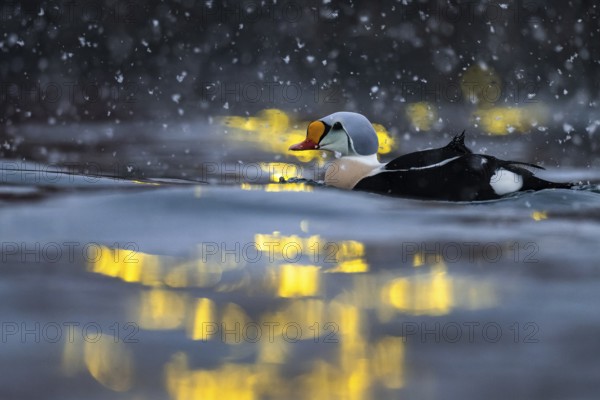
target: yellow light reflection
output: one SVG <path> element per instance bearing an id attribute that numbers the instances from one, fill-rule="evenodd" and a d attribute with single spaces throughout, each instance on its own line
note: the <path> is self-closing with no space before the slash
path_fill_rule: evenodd
<path id="1" fill-rule="evenodd" d="M 232 399 L 249 400 L 256 399 L 256 389 L 258 382 L 256 370 L 252 365 L 234 364 L 225 364 L 214 370 L 190 370 L 188 358 L 185 353 L 176 353 L 165 367 L 165 377 L 167 389 L 171 399 L 178 400 L 200 399 L 204 400 L 223 399 Z"/>
<path id="2" fill-rule="evenodd" d="M 268 364 L 279 365 L 283 364 L 287 361 L 289 356 L 291 343 L 283 339 L 282 335 L 273 335 L 273 340 L 271 340 L 271 332 L 268 332 L 269 338 L 268 340 L 264 339 L 259 341 L 258 363 L 263 364 Z M 271 329 L 271 327 L 284 326 L 281 322 L 285 319 L 283 313 L 278 313 L 274 314 L 269 314 L 264 316 L 265 319 L 261 321 L 261 326 Z"/>
<path id="3" fill-rule="evenodd" d="M 408 278 L 397 278 L 382 288 L 382 301 L 391 305 L 401 311 L 416 315 L 443 315 L 448 313 L 454 304 L 453 301 L 453 290 L 451 278 L 447 277 L 445 266 L 440 266 L 431 273 L 419 275 Z"/>
<path id="4" fill-rule="evenodd" d="M 404 371 L 405 347 L 404 338 L 388 336 L 375 343 L 372 361 L 372 367 L 373 375 L 389 389 L 399 389 L 403 387 L 405 382 Z"/>
<path id="5" fill-rule="evenodd" d="M 100 340 L 94 342 L 90 340 L 86 340 L 84 347 L 84 359 L 86 367 L 94 379 L 109 389 L 118 392 L 123 392 L 128 390 L 133 386 L 134 372 L 134 365 L 132 353 L 120 339 L 103 334 Z"/>
<path id="6" fill-rule="evenodd" d="M 302 183 L 288 183 L 284 184 L 268 184 L 263 187 L 265 192 L 310 192 L 314 191 L 313 186 Z"/>
<path id="7" fill-rule="evenodd" d="M 443 255 L 436 253 L 431 253 L 417 252 L 414 256 L 412 265 L 416 268 L 420 267 L 427 264 L 438 264 L 443 263 Z"/>
<path id="8" fill-rule="evenodd" d="M 250 321 L 250 319 L 243 308 L 234 303 L 228 303 L 224 308 L 222 312 L 221 324 L 220 324 L 222 339 L 223 342 L 229 344 L 240 344 L 245 342 L 245 337 L 242 336 L 247 332 L 245 328 Z"/>
<path id="9" fill-rule="evenodd" d="M 404 344 L 401 337 L 384 337 L 372 344 L 368 343 L 368 328 L 364 320 L 364 313 L 359 304 L 347 304 L 345 294 L 328 303 L 318 299 L 292 299 L 290 303 L 278 312 L 262 314 L 258 325 L 276 327 L 271 333 L 263 332 L 262 339 L 257 342 L 258 352 L 256 362 L 252 364 L 242 363 L 224 363 L 212 368 L 191 369 L 187 353 L 176 353 L 166 365 L 164 371 L 167 390 L 171 399 L 256 398 L 340 398 L 361 400 L 373 398 L 373 388 L 378 384 L 389 389 L 398 389 L 404 386 L 405 367 Z M 303 327 L 304 333 L 301 340 L 327 340 L 327 349 L 335 348 L 338 356 L 332 363 L 317 358 L 305 372 L 295 378 L 283 377 L 280 372 L 280 365 L 290 362 L 295 341 L 283 340 L 282 327 L 292 323 Z M 230 303 L 223 309 L 228 325 L 238 322 L 242 324 L 249 321 L 245 312 L 237 305 Z M 324 320 L 335 326 L 334 336 L 319 334 L 331 332 L 324 329 Z M 202 320 L 214 320 L 214 310 L 201 317 Z M 226 344 L 235 345 L 227 339 Z M 230 384 L 233 379 L 237 384 Z M 318 326 L 314 321 L 320 321 Z"/>
<path id="10" fill-rule="evenodd" d="M 182 326 L 186 313 L 187 299 L 185 295 L 174 291 L 161 289 L 152 289 L 150 290 L 144 290 L 141 292 L 139 308 L 137 314 L 140 328 L 151 330 L 167 330 L 176 329 Z"/>
<path id="11" fill-rule="evenodd" d="M 261 171 L 268 173 L 272 182 L 279 183 L 281 178 L 287 179 L 301 177 L 301 169 L 299 166 L 292 164 L 278 162 L 280 163 L 260 163 Z"/>
<path id="12" fill-rule="evenodd" d="M 531 214 L 531 218 L 536 221 L 540 221 L 548 219 L 548 215 L 546 211 L 535 211 Z"/>
<path id="13" fill-rule="evenodd" d="M 240 268 L 239 264 L 196 259 L 185 261 L 139 253 L 134 254 L 140 262 L 137 270 L 127 271 L 119 259 L 134 256 L 120 250 L 107 252 L 105 257 L 90 265 L 90 270 L 130 282 L 144 282 L 146 267 L 153 275 L 151 287 L 140 287 L 140 300 L 132 319 L 144 330 L 182 329 L 195 353 L 174 353 L 164 367 L 165 387 L 172 400 L 231 398 L 242 399 L 277 398 L 339 398 L 360 400 L 373 398 L 383 390 L 397 390 L 404 387 L 406 378 L 405 344 L 402 337 L 381 336 L 381 331 L 372 325 L 374 315 L 380 321 L 392 321 L 401 314 L 438 316 L 447 314 L 456 308 L 479 309 L 496 305 L 498 301 L 493 284 L 451 275 L 439 254 L 416 254 L 408 267 L 369 274 L 364 243 L 350 240 L 329 241 L 318 235 L 286 235 L 274 232 L 254 235 L 255 247 L 262 252 L 272 252 L 274 257 L 251 274 L 243 270 L 239 279 L 223 278 L 223 271 Z M 99 382 L 114 391 L 129 390 L 134 383 L 131 350 L 103 336 L 102 340 L 110 343 L 98 346 L 64 344 L 61 369 L 65 375 L 72 376 L 85 369 Z M 288 376 L 283 371 L 298 360 L 304 348 L 297 343 L 311 344 L 312 353 L 300 358 L 299 372 Z M 240 297 L 253 302 L 251 307 L 241 302 L 235 303 L 221 291 L 241 289 L 247 287 Z M 201 350 L 219 351 L 220 358 L 205 364 Z M 203 298 L 192 298 L 190 292 L 181 289 L 193 286 L 202 287 Z M 327 272 L 340 272 L 354 274 L 347 277 L 323 274 Z M 287 327 L 290 336 L 300 335 L 291 341 L 282 334 Z M 306 233 L 310 222 L 297 221 Z M 289 261 L 299 252 L 304 256 L 297 262 Z M 254 308 L 264 300 L 269 306 Z M 257 280 L 255 273 L 264 273 Z M 255 336 L 257 328 L 263 330 Z"/>
<path id="14" fill-rule="evenodd" d="M 268 192 L 313 192 L 313 186 L 302 183 L 293 183 L 277 184 L 273 183 L 265 185 L 254 185 L 246 183 L 242 183 L 240 186 L 241 189 L 250 191 L 252 190 L 256 190 Z"/>
<path id="15" fill-rule="evenodd" d="M 339 252 L 339 260 L 347 260 L 352 258 L 356 258 L 363 257 L 365 253 L 364 244 L 360 242 L 351 240 L 336 242 L 340 249 L 335 249 L 338 254 Z"/>
<path id="16" fill-rule="evenodd" d="M 202 259 L 187 261 L 179 261 L 173 257 L 155 255 L 123 249 L 114 249 L 104 246 L 99 246 L 97 256 L 88 263 L 88 269 L 93 272 L 115 278 L 121 279 L 126 282 L 139 283 L 145 286 L 154 287 L 167 286 L 175 288 L 194 287 L 214 287 L 220 282 L 223 271 L 230 269 L 239 268 L 239 264 L 218 261 L 212 262 Z"/>
<path id="17" fill-rule="evenodd" d="M 90 257 L 88 264 L 88 269 L 93 272 L 111 277 L 122 279 L 126 282 L 137 282 L 151 286 L 158 284 L 161 265 L 160 257 L 136 251 L 125 249 L 114 249 L 104 246 L 98 246 L 98 251 L 95 257 Z"/>
<path id="18" fill-rule="evenodd" d="M 338 264 L 333 268 L 329 269 L 323 272 L 332 273 L 363 273 L 369 271 L 369 265 L 362 259 L 355 259 L 353 260 L 344 261 Z"/>
<path id="19" fill-rule="evenodd" d="M 420 267 L 424 265 L 425 264 L 424 257 L 422 253 L 416 253 L 413 259 L 413 266 L 416 267 Z"/>
<path id="20" fill-rule="evenodd" d="M 189 335 L 192 340 L 199 340 L 206 341 L 211 339 L 218 331 L 216 328 L 217 319 L 216 312 L 216 307 L 213 301 L 207 298 L 201 298 L 196 300 L 193 317 L 193 322 L 190 335 Z"/>
<path id="21" fill-rule="evenodd" d="M 319 289 L 320 273 L 319 274 L 320 267 L 311 265 L 284 264 L 280 266 L 279 284 L 278 293 L 279 296 L 288 298 L 314 296 L 318 294 Z"/>
<path id="22" fill-rule="evenodd" d="M 160 186 L 160 183 L 154 182 L 150 182 L 135 180 L 130 181 L 133 183 L 145 185 L 158 186 Z"/>
<path id="23" fill-rule="evenodd" d="M 308 237 L 302 237 L 295 235 L 283 235 L 276 231 L 271 234 L 256 234 L 254 239 L 257 246 L 261 251 L 268 253 L 276 259 L 292 258 L 297 254 L 305 255 L 311 260 L 315 262 L 337 262 L 352 261 L 356 263 L 348 264 L 347 268 L 357 268 L 361 270 L 357 272 L 364 272 L 368 270 L 368 266 L 363 259 L 365 252 L 364 244 L 360 242 L 352 240 L 338 241 L 329 241 L 317 235 L 313 235 Z M 339 272 L 343 272 L 344 268 L 342 265 Z M 358 265 L 362 263 L 366 265 Z"/>
<path id="24" fill-rule="evenodd" d="M 378 304 L 380 320 L 388 322 L 393 315 L 386 305 L 390 306 L 394 310 L 413 315 L 429 315 L 436 316 L 449 314 L 454 308 L 474 309 L 482 309 L 492 307 L 499 302 L 493 285 L 484 281 L 480 282 L 465 278 L 452 277 L 447 274 L 447 268 L 442 260 L 430 266 L 430 271 L 407 277 L 396 278 L 382 286 L 380 290 L 382 303 Z"/>

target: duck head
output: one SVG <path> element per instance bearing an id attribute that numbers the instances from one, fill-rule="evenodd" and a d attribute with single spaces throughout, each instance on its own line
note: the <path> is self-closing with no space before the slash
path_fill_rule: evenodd
<path id="1" fill-rule="evenodd" d="M 338 153 L 342 156 L 368 156 L 376 154 L 378 150 L 378 137 L 372 125 L 367 118 L 360 114 L 351 112 L 338 112 L 312 122 L 308 125 L 306 139 L 302 142 L 291 146 L 289 150 L 295 151 L 314 150 L 325 150 Z"/>

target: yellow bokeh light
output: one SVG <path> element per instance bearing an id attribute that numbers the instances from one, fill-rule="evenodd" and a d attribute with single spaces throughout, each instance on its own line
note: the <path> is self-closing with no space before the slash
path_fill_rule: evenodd
<path id="1" fill-rule="evenodd" d="M 417 103 L 409 104 L 406 108 L 406 114 L 411 124 L 416 130 L 421 131 L 425 131 L 431 129 L 437 118 L 437 114 L 432 104 L 425 102 L 419 102 Z"/>
<path id="2" fill-rule="evenodd" d="M 99 341 L 86 340 L 84 347 L 84 359 L 87 369 L 94 379 L 109 389 L 118 392 L 123 392 L 128 390 L 133 386 L 134 370 L 133 353 L 128 349 L 124 343 L 117 339 L 104 334 Z"/>
<path id="3" fill-rule="evenodd" d="M 240 186 L 240 189 L 250 191 L 255 190 L 269 192 L 313 192 L 313 186 L 302 183 L 294 183 L 278 184 L 272 183 L 265 185 L 254 185 L 246 183 L 242 183 Z"/>
<path id="4" fill-rule="evenodd" d="M 473 112 L 474 119 L 479 121 L 483 130 L 495 135 L 505 135 L 516 131 L 522 133 L 527 132 L 539 124 L 544 123 L 547 119 L 547 110 L 543 105 L 518 108 L 516 107 L 494 107 L 487 109 L 479 109 Z"/>
<path id="5" fill-rule="evenodd" d="M 237 364 L 225 364 L 214 370 L 190 370 L 187 354 L 180 352 L 175 354 L 165 368 L 165 378 L 167 389 L 171 399 L 178 400 L 200 399 L 204 400 L 229 399 L 252 400 L 257 398 L 256 394 L 258 381 L 255 367 L 251 365 Z"/>
<path id="6" fill-rule="evenodd" d="M 333 268 L 329 269 L 323 272 L 332 273 L 364 273 L 369 271 L 369 266 L 364 260 L 359 258 L 360 259 L 355 259 L 351 260 L 343 261 L 338 264 Z"/>
<path id="7" fill-rule="evenodd" d="M 451 278 L 448 277 L 444 267 L 428 274 L 423 274 L 408 278 L 397 278 L 391 282 L 382 289 L 382 301 L 390 304 L 398 310 L 415 315 L 444 315 L 448 313 L 454 304 L 454 296 Z"/>
<path id="8" fill-rule="evenodd" d="M 150 286 L 157 285 L 160 278 L 161 260 L 159 256 L 144 253 L 127 249 L 114 249 L 104 246 L 98 246 L 96 254 L 92 257 L 88 263 L 88 270 L 100 274 L 115 278 L 119 278 L 126 282 L 138 282 Z"/>
<path id="9" fill-rule="evenodd" d="M 263 256 L 263 263 L 250 273 L 238 264 L 197 258 L 183 260 L 141 253 L 135 254 L 141 262 L 138 270 L 126 271 L 118 258 L 132 258 L 132 253 L 110 250 L 104 259 L 90 265 L 90 270 L 140 285 L 133 286 L 140 291 L 140 300 L 131 317 L 142 330 L 181 329 L 193 353 L 175 352 L 163 366 L 166 391 L 171 400 L 232 398 L 249 399 L 272 398 L 338 398 L 364 400 L 405 388 L 408 368 L 405 353 L 410 348 L 404 337 L 386 336 L 373 324 L 376 320 L 390 322 L 402 321 L 402 314 L 436 316 L 445 315 L 460 307 L 471 310 L 496 306 L 498 302 L 494 284 L 451 274 L 441 255 L 434 252 L 416 254 L 409 264 L 370 273 L 365 243 L 353 240 L 329 240 L 319 235 L 307 235 L 308 230 L 318 232 L 320 227 L 298 217 L 290 226 L 299 235 L 287 235 L 277 232 L 254 235 L 254 243 Z M 78 345 L 64 344 L 61 369 L 67 377 L 87 371 L 105 387 L 119 391 L 130 390 L 135 382 L 130 349 L 123 344 L 115 348 L 118 356 L 110 346 L 96 349 L 82 343 Z M 298 355 L 304 348 L 297 343 L 310 344 L 312 352 L 301 358 L 300 373 L 286 374 L 286 369 L 298 360 Z M 202 351 L 216 351 L 219 357 L 209 362 L 203 361 Z M 152 286 L 144 287 L 144 277 L 147 266 L 153 275 Z M 203 288 L 201 298 L 192 297 L 194 292 L 181 289 L 194 286 Z M 235 296 L 241 300 L 235 304 L 225 290 L 239 290 Z M 299 332 L 297 339 L 286 338 L 282 333 L 286 326 L 292 326 L 288 332 L 292 338 Z M 290 260 L 298 251 L 303 255 L 297 262 Z M 275 249 L 273 260 L 266 256 L 270 249 Z M 352 276 L 332 275 L 324 272 L 348 273 Z M 223 273 L 236 268 L 235 275 Z M 268 307 L 254 307 L 264 301 Z M 286 246 L 295 251 L 284 252 Z"/>
<path id="10" fill-rule="evenodd" d="M 471 65 L 462 76 L 460 83 L 462 94 L 470 103 L 475 104 L 480 108 L 488 108 L 493 106 L 500 98 L 502 91 L 502 82 L 495 70 L 489 66 L 482 63 Z"/>
<path id="11" fill-rule="evenodd" d="M 186 313 L 187 303 L 187 297 L 183 294 L 171 290 L 157 289 L 144 290 L 141 292 L 139 308 L 137 312 L 139 326 L 143 329 L 152 330 L 168 330 L 180 328 L 183 324 Z"/>
<path id="12" fill-rule="evenodd" d="M 371 368 L 376 378 L 384 384 L 384 386 L 390 389 L 401 389 L 404 385 L 404 373 L 405 347 L 404 338 L 398 337 L 387 336 L 375 343 L 374 348 Z"/>
<path id="13" fill-rule="evenodd" d="M 196 300 L 194 308 L 192 325 L 191 328 L 190 337 L 192 340 L 205 341 L 212 339 L 214 335 L 218 332 L 217 318 L 216 313 L 216 307 L 213 301 L 207 298 L 201 298 Z"/>
<path id="14" fill-rule="evenodd" d="M 280 266 L 278 294 L 281 297 L 285 297 L 289 298 L 294 297 L 304 297 L 317 295 L 319 290 L 320 272 L 320 266 L 308 265 L 285 264 Z"/>

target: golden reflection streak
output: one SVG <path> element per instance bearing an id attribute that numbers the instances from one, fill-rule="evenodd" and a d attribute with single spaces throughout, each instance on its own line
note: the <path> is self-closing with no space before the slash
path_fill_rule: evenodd
<path id="1" fill-rule="evenodd" d="M 166 386 L 172 400 L 200 397 L 204 399 L 223 398 L 234 398 L 297 397 L 309 399 L 318 398 L 370 399 L 373 386 L 379 384 L 391 389 L 401 388 L 404 384 L 404 345 L 401 338 L 385 337 L 373 344 L 369 344 L 363 319 L 364 313 L 359 304 L 354 305 L 345 303 L 346 297 L 339 297 L 328 303 L 318 299 L 292 300 L 289 305 L 277 312 L 263 314 L 259 325 L 269 324 L 280 327 L 292 322 L 304 327 L 320 320 L 321 333 L 327 333 L 322 328 L 325 321 L 334 321 L 337 328 L 335 340 L 327 343 L 327 347 L 335 346 L 339 355 L 337 362 L 329 363 L 319 360 L 313 362 L 310 370 L 291 381 L 285 381 L 273 366 L 289 363 L 290 350 L 294 343 L 283 340 L 281 334 L 265 337 L 257 343 L 259 351 L 256 363 L 250 365 L 225 363 L 214 369 L 190 369 L 186 353 L 177 353 L 165 367 Z M 237 305 L 229 304 L 224 309 L 233 308 L 231 318 L 227 324 L 231 325 L 237 321 L 248 321 L 246 314 Z M 240 380 L 237 385 L 229 385 L 225 382 L 228 378 Z M 314 340 L 313 334 L 305 336 L 301 340 Z M 214 320 L 212 315 L 204 319 Z M 231 345 L 236 343 L 226 340 Z"/>
<path id="2" fill-rule="evenodd" d="M 247 333 L 246 329 L 247 325 L 251 320 L 243 308 L 234 303 L 227 303 L 222 312 L 221 323 L 221 338 L 224 343 L 229 344 L 240 344 L 245 343 L 244 338 L 241 336 Z"/>
<path id="3" fill-rule="evenodd" d="M 156 182 L 150 182 L 135 180 L 130 181 L 133 183 L 145 185 L 157 186 L 161 186 L 161 184 Z"/>
<path id="4" fill-rule="evenodd" d="M 270 180 L 275 183 L 279 183 L 281 178 L 287 180 L 291 178 L 301 177 L 301 168 L 294 164 L 279 162 L 272 162 L 270 163 L 264 162 L 259 164 L 263 172 L 269 173 Z"/>
<path id="5" fill-rule="evenodd" d="M 192 287 L 213 287 L 220 282 L 224 270 L 239 268 L 238 264 L 230 264 L 199 259 L 177 263 L 177 260 L 173 257 L 154 255 L 141 252 L 123 249 L 114 249 L 104 246 L 98 246 L 99 250 L 96 258 L 89 261 L 87 267 L 91 272 L 119 279 L 131 283 L 139 283 L 145 286 L 154 287 L 166 286 L 175 288 Z"/>
<path id="6" fill-rule="evenodd" d="M 381 321 L 389 320 L 392 316 L 386 307 L 390 306 L 395 310 L 413 315 L 428 315 L 437 316 L 449 314 L 454 308 L 479 309 L 491 307 L 497 304 L 498 300 L 493 286 L 485 282 L 479 282 L 464 278 L 454 278 L 448 275 L 446 264 L 442 261 L 431 266 L 430 272 L 407 277 L 396 278 L 382 286 L 380 290 L 380 297 L 381 301 L 379 313 Z"/>
<path id="7" fill-rule="evenodd" d="M 104 246 L 99 246 L 97 257 L 89 259 L 87 267 L 89 271 L 111 277 L 118 278 L 131 283 L 136 282 L 151 286 L 158 285 L 161 266 L 161 257 L 126 249 L 114 249 Z"/>
<path id="8" fill-rule="evenodd" d="M 170 330 L 182 327 L 186 315 L 188 299 L 186 295 L 170 290 L 154 288 L 154 289 L 141 291 L 139 305 L 137 313 L 137 320 L 141 329 L 154 330 Z"/>
<path id="9" fill-rule="evenodd" d="M 319 271 L 321 267 L 312 265 L 285 264 L 280 266 L 279 279 L 278 296 L 286 298 L 297 297 L 306 297 L 318 295 L 319 291 L 320 274 Z"/>
<path id="10" fill-rule="evenodd" d="M 548 219 L 548 215 L 546 211 L 535 211 L 531 214 L 531 218 L 536 221 L 540 221 Z"/>
<path id="11" fill-rule="evenodd" d="M 289 357 L 293 344 L 286 340 L 280 335 L 274 335 L 271 338 L 271 332 L 267 332 L 268 338 L 264 337 L 258 342 L 258 363 L 265 365 L 282 365 L 289 361 Z M 284 326 L 289 319 L 285 314 L 285 312 L 277 312 L 275 313 L 266 313 L 261 316 L 260 326 L 266 329 L 271 329 L 271 327 Z M 264 332 L 262 336 L 266 336 Z"/>
<path id="12" fill-rule="evenodd" d="M 196 300 L 194 309 L 192 326 L 189 330 L 189 336 L 192 340 L 199 341 L 205 341 L 210 340 L 215 333 L 215 329 L 211 329 L 216 320 L 216 307 L 214 302 L 207 298 L 201 298 Z"/>
<path id="13" fill-rule="evenodd" d="M 355 274 L 352 287 L 328 302 L 318 297 L 324 289 L 320 265 L 281 264 L 282 258 L 276 259 L 274 265 L 266 270 L 265 286 L 273 289 L 272 295 L 282 298 L 284 302 L 255 318 L 261 323 L 285 325 L 294 321 L 305 331 L 300 340 L 317 340 L 329 349 L 334 348 L 338 355 L 328 362 L 320 360 L 314 361 L 309 370 L 291 381 L 279 375 L 277 366 L 290 364 L 297 346 L 294 342 L 286 341 L 278 333 L 271 342 L 264 331 L 262 339 L 255 344 L 256 360 L 250 364 L 222 364 L 212 369 L 190 369 L 186 353 L 177 353 L 165 367 L 166 384 L 171 399 L 231 397 L 241 398 L 290 397 L 302 392 L 306 398 L 323 397 L 369 399 L 377 384 L 395 390 L 404 386 L 404 344 L 399 337 L 385 337 L 371 344 L 367 310 L 378 311 L 380 316 L 387 314 L 387 320 L 393 317 L 389 312 L 401 312 L 417 315 L 443 315 L 458 307 L 476 309 L 497 304 L 492 286 L 450 276 L 441 258 L 417 254 L 412 265 L 421 265 L 414 276 L 381 281 L 371 275 Z M 142 292 L 138 314 L 142 329 L 185 329 L 189 338 L 196 341 L 223 340 L 203 327 L 203 322 L 224 325 L 226 330 L 236 330 L 252 320 L 241 306 L 233 303 L 218 306 L 209 298 L 191 299 L 167 288 L 156 288 Z M 278 232 L 254 235 L 257 248 L 268 252 L 268 244 L 280 249 L 286 245 L 299 246 L 304 254 L 320 256 L 319 263 L 328 255 L 325 245 L 333 244 L 335 265 L 329 272 L 367 272 L 364 243 L 353 241 L 328 242 L 318 235 L 306 237 L 282 235 Z M 131 281 L 142 280 L 145 262 L 154 265 L 152 269 L 171 272 L 158 274 L 158 281 L 178 287 L 196 284 L 195 268 L 199 266 L 199 275 L 212 284 L 215 272 L 219 280 L 223 270 L 236 267 L 228 265 L 220 267 L 198 261 L 176 264 L 171 261 L 172 268 L 164 268 L 163 257 L 143 255 L 139 273 L 123 273 L 121 264 L 112 261 L 100 266 L 92 265 L 91 270 Z M 118 388 L 126 387 L 104 373 L 98 361 L 94 367 L 85 366 L 107 385 Z M 63 372 L 75 371 L 74 350 L 64 347 Z M 328 322 L 337 328 L 333 342 L 325 342 L 331 332 L 323 328 Z M 241 342 L 229 334 L 223 342 L 229 347 Z M 231 376 L 240 381 L 231 388 L 227 386 Z M 242 355 L 231 352 L 233 359 L 243 359 Z M 120 253 L 121 257 L 131 257 L 130 253 Z M 113 261 L 116 251 L 107 256 Z M 380 292 L 380 299 L 373 295 Z M 318 328 L 316 333 L 309 327 Z"/>
<path id="14" fill-rule="evenodd" d="M 325 239 L 318 235 L 314 235 L 307 237 L 301 237 L 297 235 L 282 235 L 280 232 L 276 231 L 271 234 L 256 234 L 254 240 L 258 248 L 264 252 L 269 252 L 278 259 L 282 259 L 286 255 L 286 249 L 293 253 L 292 249 L 300 254 L 308 256 L 311 261 L 320 262 L 340 262 L 363 258 L 365 253 L 365 248 L 363 243 L 354 240 L 338 241 L 330 241 Z"/>
<path id="15" fill-rule="evenodd" d="M 378 380 L 382 382 L 384 386 L 390 389 L 399 389 L 403 387 L 405 383 L 404 371 L 405 367 L 404 363 L 405 357 L 405 347 L 404 338 L 398 337 L 386 336 L 376 343 L 373 350 L 371 363 L 373 374 Z"/>
<path id="16" fill-rule="evenodd" d="M 133 384 L 135 366 L 134 368 L 133 354 L 120 339 L 111 337 L 110 335 L 102 335 L 101 339 L 95 342 L 86 339 L 84 347 L 84 359 L 87 369 L 94 379 L 109 389 L 118 392 L 123 392 L 129 390 Z"/>
<path id="17" fill-rule="evenodd" d="M 175 354 L 165 368 L 165 377 L 168 393 L 173 400 L 181 400 L 200 399 L 204 400 L 221 399 L 232 399 L 249 400 L 256 399 L 256 389 L 258 382 L 256 370 L 252 365 L 225 364 L 215 370 L 190 370 L 187 354 L 180 352 Z"/>
<path id="18" fill-rule="evenodd" d="M 258 185 L 243 183 L 239 186 L 242 190 L 253 191 L 251 190 L 270 192 L 310 192 L 314 191 L 313 186 L 302 183 L 293 183 L 277 184 L 273 183 L 264 185 Z"/>
<path id="19" fill-rule="evenodd" d="M 342 261 L 333 268 L 325 270 L 324 272 L 329 273 L 364 273 L 369 271 L 369 266 L 367 262 L 363 259 L 354 259 L 352 260 Z"/>
<path id="20" fill-rule="evenodd" d="M 393 280 L 382 288 L 382 298 L 383 302 L 391 305 L 398 310 L 409 313 L 413 315 L 443 315 L 448 314 L 453 305 L 453 296 L 451 280 L 447 277 L 445 268 L 438 268 L 437 271 L 408 278 L 398 278 Z"/>

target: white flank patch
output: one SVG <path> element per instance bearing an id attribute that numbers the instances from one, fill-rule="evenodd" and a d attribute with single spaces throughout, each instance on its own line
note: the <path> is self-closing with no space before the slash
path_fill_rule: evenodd
<path id="1" fill-rule="evenodd" d="M 523 187 L 523 180 L 522 176 L 502 168 L 501 168 L 490 178 L 490 185 L 494 191 L 498 195 L 504 195 L 510 193 L 515 192 L 519 190 Z"/>

